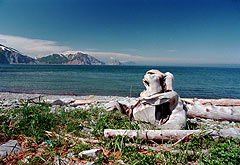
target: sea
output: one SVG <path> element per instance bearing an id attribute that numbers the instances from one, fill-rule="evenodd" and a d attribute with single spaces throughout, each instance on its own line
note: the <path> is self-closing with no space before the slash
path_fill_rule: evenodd
<path id="1" fill-rule="evenodd" d="M 80 96 L 84 95 L 119 96 L 138 97 L 141 91 L 145 89 L 142 80 L 146 72 L 151 69 L 157 69 L 164 73 L 167 72 L 171 72 L 174 76 L 174 89 L 182 98 L 211 98 L 215 99 L 224 98 L 240 98 L 240 66 L 161 66 L 108 66 L 102 65 L 96 66 L 88 65 L 20 65 L 0 65 L 0 92 L 32 93 L 71 95 L 76 95 Z"/>

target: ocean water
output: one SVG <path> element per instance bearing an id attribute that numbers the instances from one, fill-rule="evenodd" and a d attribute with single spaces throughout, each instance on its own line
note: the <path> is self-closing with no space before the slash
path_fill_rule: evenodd
<path id="1" fill-rule="evenodd" d="M 13 92 L 36 93 L 59 94 L 93 95 L 133 96 L 137 97 L 145 88 L 142 82 L 143 77 L 146 72 L 151 69 L 157 69 L 163 72 L 170 72 L 174 74 L 175 80 L 174 82 L 175 86 L 175 90 L 182 97 L 213 98 L 240 98 L 240 67 L 198 67 L 148 66 L 93 66 L 71 65 L 0 65 L 0 92 Z"/>

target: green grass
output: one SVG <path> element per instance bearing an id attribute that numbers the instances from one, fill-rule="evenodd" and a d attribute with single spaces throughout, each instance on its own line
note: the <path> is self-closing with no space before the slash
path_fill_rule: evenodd
<path id="1" fill-rule="evenodd" d="M 52 164 L 56 156 L 67 159 L 67 154 L 72 153 L 76 155 L 74 161 L 82 162 L 93 161 L 99 164 L 121 164 L 120 160 L 128 164 L 186 164 L 189 162 L 195 162 L 205 164 L 240 164 L 240 140 L 231 138 L 214 138 L 211 136 L 203 134 L 197 135 L 192 135 L 189 140 L 184 141 L 172 148 L 172 150 L 177 150 L 180 152 L 173 152 L 162 149 L 158 152 L 150 150 L 145 150 L 141 149 L 136 146 L 128 146 L 131 144 L 151 145 L 153 144 L 162 145 L 162 143 L 151 142 L 119 136 L 109 139 L 103 138 L 103 133 L 104 129 L 141 129 L 144 123 L 133 121 L 129 121 L 126 115 L 122 115 L 119 111 L 108 112 L 101 108 L 91 108 L 87 110 L 79 109 L 67 112 L 60 108 L 55 114 L 50 113 L 50 106 L 46 104 L 35 105 L 31 103 L 26 103 L 20 108 L 6 111 L 0 108 L 0 137 L 0 141 L 3 142 L 12 139 L 17 139 L 23 144 L 26 149 L 22 154 L 14 156 L 8 156 L 0 159 L 0 163 L 12 163 L 17 161 L 19 165 L 25 157 L 30 164 Z M 85 157 L 78 157 L 79 152 L 94 148 L 102 148 L 104 152 L 95 160 Z M 98 143 L 85 143 L 80 140 L 74 139 L 75 137 L 84 138 L 94 138 L 98 140 Z M 199 129 L 198 124 L 187 122 L 187 129 Z M 50 131 L 57 135 L 50 135 L 45 132 Z"/>

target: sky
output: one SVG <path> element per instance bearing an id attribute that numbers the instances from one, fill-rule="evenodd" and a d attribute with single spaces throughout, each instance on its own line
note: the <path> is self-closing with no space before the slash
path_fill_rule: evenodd
<path id="1" fill-rule="evenodd" d="M 21 52 L 32 57 L 40 57 L 54 53 L 62 53 L 80 51 L 93 55 L 101 60 L 114 59 L 122 61 L 133 61 L 138 64 L 149 65 L 176 64 L 240 64 L 240 0 L 0 0 L 0 43 L 7 46 L 17 49 Z"/>

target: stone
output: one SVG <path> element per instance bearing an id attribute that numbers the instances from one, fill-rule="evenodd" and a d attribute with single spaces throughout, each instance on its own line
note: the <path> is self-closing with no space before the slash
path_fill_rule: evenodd
<path id="1" fill-rule="evenodd" d="M 94 158 L 94 159 L 98 157 L 103 151 L 102 149 L 92 149 L 90 150 L 86 150 L 79 153 L 80 158 L 81 157 L 85 155 L 86 156 Z"/>
<path id="2" fill-rule="evenodd" d="M 96 163 L 94 162 L 89 162 L 91 163 L 86 163 L 86 165 L 96 165 Z"/>
<path id="3" fill-rule="evenodd" d="M 64 110 L 66 112 L 75 110 L 75 108 L 73 107 L 65 107 Z"/>
<path id="4" fill-rule="evenodd" d="M 13 103 L 9 101 L 7 101 L 3 103 L 3 106 L 11 106 Z"/>
<path id="5" fill-rule="evenodd" d="M 122 109 L 118 106 L 120 106 L 118 102 L 116 101 L 111 101 L 105 105 L 106 110 L 109 111 L 113 111 L 115 109 Z"/>
<path id="6" fill-rule="evenodd" d="M 66 165 L 71 163 L 71 160 L 57 156 L 55 156 L 54 159 L 54 165 Z"/>
<path id="7" fill-rule="evenodd" d="M 224 129 L 220 130 L 220 135 L 225 136 L 223 137 L 228 137 L 239 138 L 240 140 L 240 128 L 226 128 L 228 129 Z"/>
<path id="8" fill-rule="evenodd" d="M 68 104 L 63 101 L 59 99 L 57 100 L 56 100 L 50 103 L 52 105 L 66 105 Z"/>
<path id="9" fill-rule="evenodd" d="M 93 131 L 93 129 L 91 128 L 83 127 L 82 131 L 87 132 L 89 133 Z"/>
<path id="10" fill-rule="evenodd" d="M 0 145 L 0 156 L 5 156 L 13 154 L 15 154 L 24 150 L 20 145 L 17 140 L 9 140 L 9 141 Z"/>
<path id="11" fill-rule="evenodd" d="M 228 125 L 229 123 L 229 121 L 222 121 L 222 124 Z"/>

